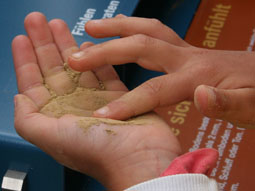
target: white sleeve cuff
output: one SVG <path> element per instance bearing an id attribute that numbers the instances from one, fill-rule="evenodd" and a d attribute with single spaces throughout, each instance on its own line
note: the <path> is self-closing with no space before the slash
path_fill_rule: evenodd
<path id="1" fill-rule="evenodd" d="M 218 191 L 218 187 L 217 182 L 213 179 L 211 179 L 206 176 L 202 174 L 178 174 L 180 175 L 175 175 L 162 177 L 150 180 L 133 186 L 125 190 L 126 191 Z"/>

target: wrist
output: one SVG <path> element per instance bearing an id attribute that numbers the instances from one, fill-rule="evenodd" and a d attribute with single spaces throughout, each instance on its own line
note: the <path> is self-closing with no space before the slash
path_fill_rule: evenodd
<path id="1" fill-rule="evenodd" d="M 105 175 L 101 177 L 99 181 L 109 190 L 122 190 L 136 184 L 149 180 L 159 177 L 162 172 L 167 168 L 173 159 L 177 157 L 177 154 L 169 153 L 169 151 L 162 151 L 158 154 L 155 154 L 154 151 L 143 151 L 131 155 L 111 164 L 107 166 L 104 166 L 105 170 Z M 123 163 L 123 161 L 128 161 L 128 163 L 126 162 Z"/>

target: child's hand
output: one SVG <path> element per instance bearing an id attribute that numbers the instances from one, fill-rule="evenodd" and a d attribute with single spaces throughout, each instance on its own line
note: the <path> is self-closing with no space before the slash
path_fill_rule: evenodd
<path id="1" fill-rule="evenodd" d="M 158 21 L 153 19 L 133 18 L 120 15 L 115 18 L 87 22 L 85 29 L 91 36 L 99 38 L 115 36 L 120 36 L 121 38 L 93 46 L 70 57 L 69 62 L 71 67 L 80 71 L 86 71 L 104 65 L 116 65 L 134 62 L 145 68 L 166 73 L 165 75 L 151 79 L 118 99 L 110 103 L 102 109 L 95 112 L 93 116 L 102 117 L 107 117 L 115 119 L 124 119 L 150 111 L 157 107 L 174 104 L 187 99 L 194 100 L 197 107 L 203 114 L 211 117 L 224 119 L 239 125 L 250 126 L 255 126 L 255 53 L 240 51 L 224 51 L 210 50 L 193 47 L 182 40 L 170 29 Z"/>
<path id="2" fill-rule="evenodd" d="M 50 101 L 51 97 L 50 93 L 44 85 L 45 82 L 56 95 L 64 95 L 73 91 L 75 85 L 69 77 L 63 68 L 63 64 L 71 54 L 79 50 L 66 24 L 60 20 L 53 20 L 48 23 L 45 17 L 39 13 L 30 13 L 25 20 L 25 26 L 28 36 L 23 35 L 17 36 L 12 43 L 14 61 L 17 78 L 18 87 L 20 94 L 15 97 L 15 127 L 18 133 L 24 138 L 39 147 L 62 164 L 76 170 L 87 174 L 97 179 L 110 190 L 122 190 L 137 183 L 157 177 L 166 169 L 171 162 L 180 152 L 180 147 L 178 141 L 169 128 L 159 117 L 154 114 L 150 114 L 143 116 L 139 124 L 114 121 L 107 121 L 100 119 L 70 115 L 65 115 L 59 118 L 49 117 L 38 112 L 44 105 Z M 105 90 L 98 91 L 102 97 L 107 97 L 113 99 L 126 92 L 127 89 L 120 80 L 111 66 L 105 66 L 94 69 L 95 70 L 82 73 L 79 79 L 79 86 L 89 88 L 100 88 L 99 80 L 104 84 Z M 80 48 L 84 49 L 94 44 L 86 43 Z M 86 108 L 80 108 L 86 112 Z M 80 102 L 75 104 L 79 106 Z"/>

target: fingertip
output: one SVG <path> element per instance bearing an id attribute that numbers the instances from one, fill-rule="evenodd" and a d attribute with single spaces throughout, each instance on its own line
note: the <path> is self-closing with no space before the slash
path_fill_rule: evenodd
<path id="1" fill-rule="evenodd" d="M 36 17 L 34 16 L 40 17 L 44 17 L 46 16 L 42 13 L 38 11 L 34 11 L 28 14 L 27 15 L 25 18 L 25 19 L 29 19 L 31 17 Z"/>
<path id="2" fill-rule="evenodd" d="M 108 118 L 118 120 L 126 120 L 133 116 L 135 116 L 134 113 L 130 112 L 130 108 L 128 107 L 126 103 L 118 100 L 116 100 L 99 109 L 95 111 L 94 110 L 93 116 L 95 117 L 104 118 Z"/>
<path id="3" fill-rule="evenodd" d="M 81 50 L 85 50 L 85 49 L 90 47 L 94 45 L 94 43 L 90 42 L 85 42 L 81 44 L 80 47 Z"/>
<path id="4" fill-rule="evenodd" d="M 103 19 L 95 19 L 97 20 L 92 20 L 88 21 L 85 25 L 85 30 L 90 36 L 97 37 L 98 35 L 98 26 L 100 30 L 100 25 L 104 24 L 103 23 Z"/>
<path id="5" fill-rule="evenodd" d="M 59 31 L 64 30 L 67 26 L 67 25 L 64 20 L 60 19 L 52 19 L 49 23 L 49 25 L 53 28 L 54 28 Z"/>
<path id="6" fill-rule="evenodd" d="M 82 51 L 74 53 L 70 56 L 69 55 L 67 62 L 68 60 L 68 64 L 73 70 L 83 72 L 87 70 L 84 68 L 84 64 L 81 64 L 84 54 L 84 52 Z"/>
<path id="7" fill-rule="evenodd" d="M 27 40 L 27 36 L 23 35 L 18 35 L 14 37 L 12 41 L 12 46 L 16 45 L 17 43 L 22 42 L 26 40 Z"/>
<path id="8" fill-rule="evenodd" d="M 90 20 L 87 22 L 86 23 L 84 27 L 85 30 L 87 34 L 91 36 L 90 29 L 90 24 L 91 20 Z"/>
<path id="9" fill-rule="evenodd" d="M 97 67 L 100 66 L 101 62 L 100 64 L 97 60 L 101 59 L 97 54 L 97 53 L 93 47 L 90 42 L 86 48 L 78 52 L 73 53 L 72 55 L 68 57 L 68 63 L 71 68 L 77 71 L 83 72 L 85 71 L 92 70 L 92 69 Z M 91 49 L 93 48 L 93 50 Z"/>
<path id="10" fill-rule="evenodd" d="M 52 34 L 54 37 L 55 42 L 59 47 L 61 52 L 64 49 L 70 48 L 70 46 L 77 46 L 77 45 L 73 37 L 70 32 L 69 28 L 65 21 L 61 19 L 52 19 L 48 24 L 52 33 Z"/>
<path id="11" fill-rule="evenodd" d="M 38 12 L 32 12 L 30 13 L 25 17 L 24 22 L 25 26 L 34 26 L 36 27 L 41 25 L 44 20 L 46 20 L 45 14 L 44 16 L 42 13 Z"/>
<path id="12" fill-rule="evenodd" d="M 12 41 L 12 51 L 14 58 L 18 55 L 15 53 L 19 53 L 21 49 L 22 50 L 27 50 L 28 46 L 29 48 L 33 47 L 31 45 L 31 43 L 27 36 L 23 35 L 17 35 Z"/>
<path id="13" fill-rule="evenodd" d="M 28 37 L 24 35 L 19 35 L 15 37 L 12 42 L 12 53 L 15 69 L 19 68 L 22 65 L 26 63 L 32 63 L 36 62 L 36 57 L 33 50 L 33 46 L 32 43 Z"/>
<path id="14" fill-rule="evenodd" d="M 74 70 L 77 71 L 81 71 L 82 72 L 80 67 L 79 66 L 78 61 L 72 58 L 74 57 L 70 56 L 69 56 L 67 60 L 68 65 Z"/>
<path id="15" fill-rule="evenodd" d="M 21 50 L 25 50 L 32 49 L 32 44 L 29 38 L 25 35 L 18 35 L 15 37 L 14 38 L 12 42 L 12 51 L 15 51 L 15 49 L 18 54 L 20 51 Z"/>
<path id="16" fill-rule="evenodd" d="M 101 108 L 95 111 L 94 110 L 93 116 L 96 117 L 100 117 L 104 118 L 109 116 L 110 112 L 110 110 L 108 106 L 105 106 Z"/>
<path id="17" fill-rule="evenodd" d="M 113 34 L 113 31 L 120 30 L 114 24 L 116 19 L 122 19 L 126 17 L 124 16 L 118 16 L 120 17 L 101 19 L 95 20 L 91 20 L 86 23 L 85 26 L 85 31 L 91 36 L 95 38 L 101 38 L 113 36 L 117 36 L 117 32 L 116 34 Z"/>
<path id="18" fill-rule="evenodd" d="M 84 52 L 82 51 L 78 52 L 76 52 L 71 55 L 72 60 L 73 59 L 80 60 L 84 57 Z"/>

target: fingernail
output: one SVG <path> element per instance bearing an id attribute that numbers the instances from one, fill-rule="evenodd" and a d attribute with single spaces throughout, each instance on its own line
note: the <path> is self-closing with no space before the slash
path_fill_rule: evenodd
<path id="1" fill-rule="evenodd" d="M 118 18 L 126 18 L 127 16 L 123 14 L 119 14 L 114 17 Z"/>
<path id="2" fill-rule="evenodd" d="M 210 107 L 216 104 L 216 93 L 213 87 L 207 86 L 208 100 L 208 106 Z"/>
<path id="3" fill-rule="evenodd" d="M 85 54 L 81 51 L 73 54 L 72 53 L 72 57 L 78 59 L 80 58 Z"/>
<path id="4" fill-rule="evenodd" d="M 103 107 L 95 111 L 94 114 L 102 116 L 104 116 L 108 114 L 110 110 L 109 111 L 109 107 L 105 106 L 106 107 Z"/>

